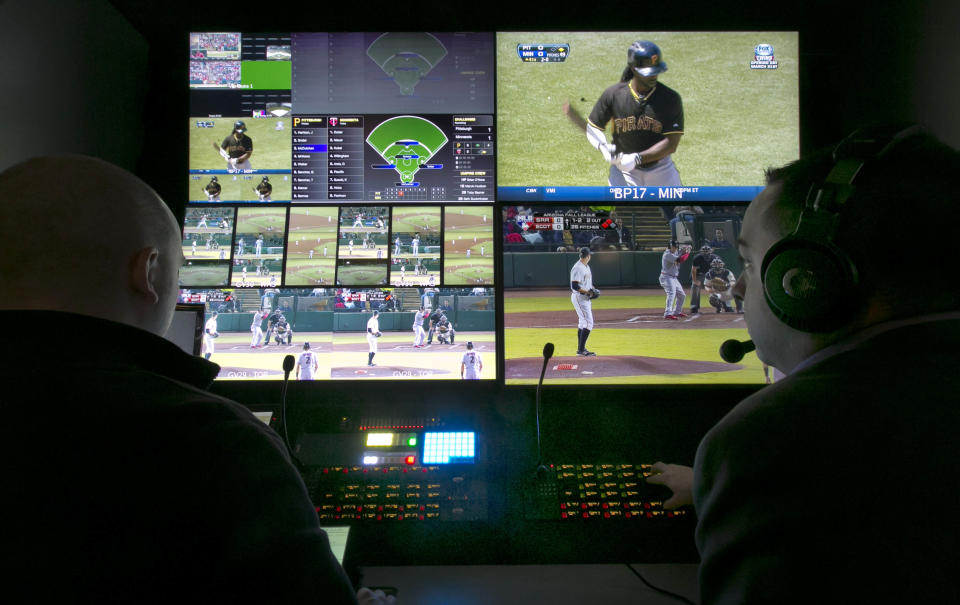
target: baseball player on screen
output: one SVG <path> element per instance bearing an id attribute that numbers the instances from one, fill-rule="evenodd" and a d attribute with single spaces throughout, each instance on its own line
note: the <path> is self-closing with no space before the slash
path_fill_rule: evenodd
<path id="1" fill-rule="evenodd" d="M 573 266 L 570 273 L 571 295 L 571 300 L 578 317 L 578 342 L 577 355 L 584 356 L 596 356 L 593 352 L 587 350 L 585 345 L 594 324 L 592 310 L 592 300 L 595 290 L 592 283 L 592 274 L 588 265 L 591 259 L 591 253 L 588 247 L 582 247 L 579 252 L 579 259 Z"/>
<path id="2" fill-rule="evenodd" d="M 685 295 L 683 288 L 678 278 L 680 265 L 688 259 L 691 247 L 686 246 L 681 249 L 677 240 L 671 240 L 668 249 L 662 254 L 662 270 L 659 278 L 659 282 L 666 292 L 666 301 L 664 315 L 664 319 L 671 320 L 678 320 L 683 317 L 688 317 L 682 311 Z"/>
<path id="3" fill-rule="evenodd" d="M 379 314 L 379 310 L 374 310 L 372 316 L 368 321 L 366 329 L 369 348 L 368 359 L 368 366 L 375 366 L 373 359 L 377 351 L 377 339 L 382 335 L 379 329 L 379 322 L 378 318 Z"/>
<path id="4" fill-rule="evenodd" d="M 474 347 L 472 342 L 466 342 L 466 351 L 463 355 L 461 361 L 461 378 L 469 380 L 479 379 L 482 369 L 482 361 L 479 354 L 473 350 Z"/>
<path id="5" fill-rule="evenodd" d="M 619 82 L 604 90 L 591 112 L 585 128 L 588 141 L 610 165 L 608 182 L 609 186 L 681 186 L 680 175 L 670 156 L 676 151 L 684 130 L 682 100 L 677 92 L 656 80 L 668 68 L 657 45 L 649 41 L 636 41 L 627 50 L 628 63 Z M 612 118 L 613 122 L 613 143 L 607 143 L 605 129 Z"/>
<path id="6" fill-rule="evenodd" d="M 425 319 L 429 314 L 421 304 L 419 309 L 415 314 L 412 328 L 414 333 L 414 348 L 422 348 L 426 333 L 424 332 L 423 325 Z"/>
<path id="7" fill-rule="evenodd" d="M 730 313 L 734 311 L 730 304 L 730 300 L 735 302 L 737 313 L 743 313 L 743 305 L 742 300 L 734 296 L 732 290 L 736 280 L 733 272 L 726 268 L 723 260 L 719 257 L 715 257 L 711 263 L 711 269 L 704 275 L 704 289 L 709 295 L 709 304 L 715 308 L 718 314 L 722 311 Z"/>
<path id="8" fill-rule="evenodd" d="M 239 120 L 234 123 L 234 127 L 232 133 L 223 140 L 219 146 L 215 141 L 213 146 L 227 162 L 227 170 L 252 170 L 252 166 L 249 160 L 253 152 L 253 143 L 251 138 L 245 134 L 247 129 L 244 122 Z"/>
<path id="9" fill-rule="evenodd" d="M 258 201 L 271 201 L 273 186 L 269 181 L 269 176 L 263 176 L 261 181 L 254 189 L 258 196 Z"/>
<path id="10" fill-rule="evenodd" d="M 219 201 L 222 188 L 218 181 L 218 176 L 212 176 L 210 181 L 204 188 L 208 201 Z"/>
<path id="11" fill-rule="evenodd" d="M 318 362 L 316 356 L 311 350 L 309 342 L 305 342 L 303 346 L 303 352 L 299 356 L 296 368 L 296 374 L 299 380 L 313 380 L 315 375 L 318 370 Z"/>
<path id="12" fill-rule="evenodd" d="M 258 310 L 253 316 L 250 330 L 252 334 L 251 343 L 251 348 L 259 348 L 263 339 L 262 321 L 268 317 L 268 313 L 266 311 Z"/>
<path id="13" fill-rule="evenodd" d="M 217 322 L 218 312 L 214 311 L 211 316 L 206 322 L 204 327 L 203 344 L 203 354 L 205 359 L 209 360 L 215 350 L 214 341 L 219 335 L 217 328 Z"/>

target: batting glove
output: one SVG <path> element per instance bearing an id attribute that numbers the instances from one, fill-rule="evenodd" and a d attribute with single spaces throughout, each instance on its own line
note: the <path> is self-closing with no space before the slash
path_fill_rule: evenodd
<path id="1" fill-rule="evenodd" d="M 630 153 L 628 154 L 620 154 L 616 159 L 618 168 L 623 172 L 629 172 L 641 165 L 641 157 L 640 153 Z"/>

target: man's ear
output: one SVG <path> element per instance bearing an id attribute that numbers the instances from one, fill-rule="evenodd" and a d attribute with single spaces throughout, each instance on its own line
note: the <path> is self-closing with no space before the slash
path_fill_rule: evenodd
<path id="1" fill-rule="evenodd" d="M 155 286 L 158 271 L 159 251 L 157 247 L 147 247 L 139 250 L 132 256 L 130 270 L 131 286 L 134 292 L 148 300 L 152 304 L 159 303 L 159 295 Z"/>

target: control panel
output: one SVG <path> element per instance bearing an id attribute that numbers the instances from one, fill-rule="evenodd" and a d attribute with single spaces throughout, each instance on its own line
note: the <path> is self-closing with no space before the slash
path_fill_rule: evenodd
<path id="1" fill-rule="evenodd" d="M 343 523 L 392 522 L 415 523 L 439 521 L 474 521 L 487 519 L 487 481 L 477 464 L 480 439 L 475 431 L 463 430 L 375 430 L 346 434 L 305 434 L 299 439 L 296 450 L 302 465 L 303 477 L 322 523 L 337 522 Z"/>
<path id="2" fill-rule="evenodd" d="M 688 512 L 682 509 L 670 511 L 663 509 L 663 502 L 670 497 L 670 491 L 666 487 L 648 484 L 645 479 L 651 474 L 651 464 L 639 463 L 576 463 L 548 464 L 548 472 L 534 483 L 527 509 L 527 517 L 534 519 L 579 520 L 622 520 L 679 519 L 687 516 Z"/>

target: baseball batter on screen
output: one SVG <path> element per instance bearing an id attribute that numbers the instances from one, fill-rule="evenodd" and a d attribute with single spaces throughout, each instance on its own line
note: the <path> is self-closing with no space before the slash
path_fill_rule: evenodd
<path id="1" fill-rule="evenodd" d="M 573 266 L 570 273 L 571 295 L 571 300 L 578 317 L 578 342 L 577 355 L 584 356 L 596 356 L 593 352 L 587 350 L 585 345 L 594 324 L 592 310 L 592 299 L 599 296 L 599 291 L 593 287 L 591 270 L 588 266 L 591 258 L 591 253 L 588 247 L 582 247 L 579 252 L 579 259 Z"/>
<path id="2" fill-rule="evenodd" d="M 379 311 L 374 309 L 372 316 L 368 321 L 366 330 L 367 334 L 367 339 L 369 347 L 368 358 L 368 366 L 375 366 L 373 359 L 377 352 L 377 341 L 376 339 L 382 336 L 382 334 L 379 329 Z"/>
<path id="3" fill-rule="evenodd" d="M 636 41 L 627 50 L 628 63 L 619 82 L 604 91 L 595 105 L 585 126 L 587 139 L 610 165 L 608 184 L 612 186 L 681 186 L 680 176 L 671 156 L 676 150 L 683 132 L 683 111 L 681 97 L 677 92 L 656 80 L 668 68 L 657 45 L 649 41 Z M 606 142 L 605 127 L 613 119 L 613 143 Z"/>
<path id="4" fill-rule="evenodd" d="M 246 133 L 247 129 L 243 121 L 238 120 L 234 124 L 233 131 L 218 145 L 215 141 L 212 146 L 218 151 L 223 159 L 227 160 L 227 170 L 252 170 L 252 166 L 249 160 L 253 152 L 253 141 Z"/>

